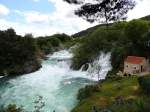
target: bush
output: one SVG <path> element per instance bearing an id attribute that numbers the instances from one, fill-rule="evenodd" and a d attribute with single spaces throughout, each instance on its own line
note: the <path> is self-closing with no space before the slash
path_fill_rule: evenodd
<path id="1" fill-rule="evenodd" d="M 44 54 L 48 54 L 52 52 L 52 47 L 51 42 L 47 41 L 45 38 L 41 37 L 37 38 L 37 43 L 38 47 Z"/>
<path id="2" fill-rule="evenodd" d="M 144 92 L 144 93 L 149 94 L 150 94 L 150 76 L 141 76 L 143 77 L 139 77 L 138 80 L 139 84 L 141 88 Z"/>
<path id="3" fill-rule="evenodd" d="M 53 51 L 55 51 L 62 47 L 62 45 L 67 43 L 68 41 L 68 44 L 71 39 L 71 37 L 65 34 L 54 34 L 56 35 L 48 36 L 43 36 L 36 38 L 37 44 L 39 48 L 42 52 L 42 53 L 47 55 L 48 54 L 52 52 Z"/>
<path id="4" fill-rule="evenodd" d="M 150 105 L 149 107 L 150 103 L 150 99 L 148 98 L 149 99 L 134 100 L 127 100 L 120 104 L 118 104 L 114 102 L 109 105 L 106 107 L 108 111 L 103 111 L 106 110 L 106 109 L 102 109 L 98 112 L 149 112 L 150 110 Z"/>
<path id="5" fill-rule="evenodd" d="M 99 85 L 88 85 L 84 88 L 81 88 L 78 93 L 77 99 L 81 101 L 82 100 L 89 97 L 95 92 L 99 92 L 100 90 L 100 89 Z"/>
<path id="6" fill-rule="evenodd" d="M 119 81 L 123 79 L 124 78 L 118 75 L 110 75 L 106 77 L 108 78 L 106 79 L 108 79 L 112 81 Z"/>
<path id="7" fill-rule="evenodd" d="M 0 31 L 0 63 L 1 61 L 0 68 L 0 74 L 9 74 L 7 75 L 14 74 L 20 74 L 27 73 L 33 71 L 35 71 L 40 65 L 38 48 L 35 40 L 31 34 L 28 34 L 23 37 L 19 35 L 17 35 L 13 29 L 9 29 L 5 31 Z M 31 67 L 32 69 L 29 70 L 27 66 L 28 64 L 30 69 Z"/>
<path id="8" fill-rule="evenodd" d="M 56 34 L 51 37 L 53 37 L 59 39 L 61 42 L 65 42 L 70 40 L 71 38 L 71 37 L 65 34 Z"/>
<path id="9" fill-rule="evenodd" d="M 12 104 L 8 105 L 9 106 L 5 108 L 3 107 L 0 108 L 0 112 L 23 112 L 23 109 L 21 108 L 17 108 L 15 104 L 11 105 Z"/>
<path id="10" fill-rule="evenodd" d="M 49 41 L 53 47 L 58 47 L 60 44 L 60 40 L 58 38 L 52 37 L 47 40 L 48 41 Z"/>

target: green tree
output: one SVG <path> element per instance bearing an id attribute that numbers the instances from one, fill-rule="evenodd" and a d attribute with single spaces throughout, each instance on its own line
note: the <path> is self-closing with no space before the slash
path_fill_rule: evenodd
<path id="1" fill-rule="evenodd" d="M 149 87 L 150 83 L 150 76 L 141 76 L 143 77 L 139 77 L 138 82 L 139 80 L 139 84 L 141 88 L 145 93 L 149 95 L 150 93 L 150 85 Z"/>
<path id="2" fill-rule="evenodd" d="M 105 22 L 107 24 L 109 23 L 107 22 L 114 21 L 122 20 L 126 19 L 127 15 L 126 15 L 129 10 L 134 8 L 135 4 L 135 1 L 133 0 L 92 0 L 92 3 L 91 1 L 79 0 L 63 0 L 69 3 L 70 4 L 79 4 L 82 6 L 76 10 L 75 13 L 77 15 L 80 17 L 82 17 L 88 21 L 91 22 L 96 22 L 94 21 L 101 22 Z"/>
<path id="3" fill-rule="evenodd" d="M 37 45 L 32 35 L 25 35 L 24 37 L 17 35 L 13 29 L 9 29 L 5 31 L 0 31 L 0 63 L 1 61 L 0 68 L 0 73 L 3 74 L 8 74 L 6 75 L 15 74 L 19 74 L 28 73 L 34 71 L 40 67 L 40 63 L 38 55 L 38 50 Z"/>
<path id="4" fill-rule="evenodd" d="M 147 21 L 138 20 L 135 20 L 128 22 L 125 28 L 125 33 L 128 39 L 129 38 L 133 43 L 138 44 L 141 40 L 143 35 L 149 31 L 149 26 Z"/>

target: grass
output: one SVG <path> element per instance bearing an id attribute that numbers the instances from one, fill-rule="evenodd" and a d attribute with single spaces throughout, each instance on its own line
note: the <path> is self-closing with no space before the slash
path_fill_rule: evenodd
<path id="1" fill-rule="evenodd" d="M 119 80 L 114 80 L 114 81 L 110 79 L 105 80 L 105 81 L 100 84 L 99 83 L 100 88 L 100 92 L 96 92 L 92 94 L 93 95 L 89 97 L 80 101 L 76 107 L 71 111 L 73 112 L 91 112 L 92 107 L 95 106 L 99 108 L 105 108 L 109 105 L 113 104 L 117 97 L 121 97 L 125 100 L 140 100 L 142 97 L 140 93 L 140 91 L 138 83 L 138 78 L 136 77 L 126 77 Z"/>

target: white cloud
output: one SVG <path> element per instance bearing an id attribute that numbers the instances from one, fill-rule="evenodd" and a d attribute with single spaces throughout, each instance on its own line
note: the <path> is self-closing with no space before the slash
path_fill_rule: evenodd
<path id="1" fill-rule="evenodd" d="M 39 23 L 44 22 L 48 22 L 49 20 L 49 15 L 47 14 L 43 14 L 39 12 L 33 11 L 29 11 L 31 12 L 24 12 L 24 15 L 27 22 L 32 23 L 36 22 Z"/>
<path id="2" fill-rule="evenodd" d="M 7 7 L 1 4 L 0 5 L 0 15 L 8 15 L 10 11 Z"/>
<path id="3" fill-rule="evenodd" d="M 42 13 L 41 13 L 37 11 L 24 11 L 14 10 L 13 12 L 17 14 L 19 14 L 19 15 L 24 17 L 27 23 L 47 23 L 49 20 L 50 14 Z"/>
<path id="4" fill-rule="evenodd" d="M 12 11 L 22 16 L 24 18 L 20 18 L 23 19 L 19 22 L 7 21 L 9 20 L 4 19 L 0 19 L 0 29 L 4 30 L 10 27 L 13 27 L 16 31 L 19 34 L 23 35 L 26 33 L 32 33 L 36 36 L 45 35 L 50 35 L 56 33 L 63 33 L 72 34 L 82 30 L 87 29 L 87 28 L 95 25 L 99 23 L 97 23 L 91 24 L 81 18 L 80 18 L 73 14 L 74 11 L 77 7 L 73 5 L 70 5 L 65 2 L 62 1 L 64 0 L 47 0 L 50 2 L 54 5 L 55 9 L 55 11 L 51 13 L 43 13 L 35 11 L 17 11 L 19 10 Z M 138 3 L 136 7 L 131 11 L 129 13 L 129 19 L 137 18 L 150 14 L 149 5 L 150 7 L 150 1 L 148 0 L 142 0 L 142 1 Z M 23 21 L 25 22 L 20 22 Z"/>
<path id="5" fill-rule="evenodd" d="M 51 13 L 43 13 L 35 11 L 21 11 L 15 10 L 14 12 L 24 17 L 26 21 L 26 24 L 29 24 L 32 29 L 33 33 L 36 35 L 45 34 L 53 34 L 59 32 L 59 33 L 63 33 L 72 34 L 87 28 L 92 26 L 95 24 L 91 24 L 81 18 L 78 17 L 74 15 L 74 9 L 78 7 L 70 5 L 62 0 L 49 0 L 54 6 L 55 7 L 55 11 Z M 27 26 L 27 29 L 30 27 L 26 25 L 24 25 L 24 27 Z M 46 33 L 41 33 L 42 31 Z M 41 31 L 38 30 L 40 29 Z M 26 30 L 27 31 L 28 33 L 28 30 Z M 34 29 L 33 27 L 34 25 Z M 26 29 L 25 27 L 24 29 Z"/>
<path id="6" fill-rule="evenodd" d="M 129 20 L 143 17 L 147 15 L 150 15 L 150 0 L 136 0 L 137 2 L 137 4 L 134 9 L 129 12 L 128 15 L 129 19 L 128 17 Z"/>
<path id="7" fill-rule="evenodd" d="M 47 0 L 52 3 L 53 3 L 55 8 L 55 12 L 51 15 L 50 20 L 55 26 L 59 27 L 65 31 L 63 32 L 69 33 L 67 34 L 72 34 L 92 26 L 96 24 L 91 24 L 81 18 L 80 18 L 75 15 L 74 14 L 74 10 L 78 8 L 78 6 L 72 5 L 71 5 L 67 3 L 62 0 Z"/>
<path id="8" fill-rule="evenodd" d="M 17 34 L 21 35 L 25 35 L 27 33 L 31 33 L 35 36 L 48 35 L 54 34 L 57 33 L 57 29 L 54 29 L 56 28 L 49 26 L 51 25 L 47 25 L 43 26 L 45 25 L 41 25 L 27 24 L 29 23 L 25 24 L 16 22 L 9 21 L 4 19 L 0 19 L 0 30 L 5 30 L 11 27 L 17 32 Z"/>

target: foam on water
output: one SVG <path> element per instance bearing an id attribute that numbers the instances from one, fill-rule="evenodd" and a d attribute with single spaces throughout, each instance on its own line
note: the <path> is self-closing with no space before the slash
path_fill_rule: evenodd
<path id="1" fill-rule="evenodd" d="M 96 59 L 91 63 L 87 63 L 88 67 L 87 71 L 86 71 L 87 73 L 86 78 L 88 78 L 96 81 L 100 80 L 105 79 L 106 76 L 109 70 L 110 71 L 112 69 L 110 61 L 111 55 L 111 53 L 105 53 L 101 52 L 98 58 Z M 85 66 L 86 65 L 83 65 L 80 70 L 81 72 Z"/>
<path id="2" fill-rule="evenodd" d="M 3 81 L 4 80 L 0 79 L 0 105 L 16 104 L 19 106 L 23 105 L 24 109 L 28 110 L 30 112 L 34 111 L 36 107 L 37 106 L 41 104 L 35 102 L 39 97 L 42 99 L 40 99 L 44 106 L 41 110 L 41 112 L 53 112 L 54 109 L 57 112 L 69 112 L 75 105 L 77 103 L 76 96 L 77 93 L 80 88 L 83 87 L 88 84 L 93 83 L 93 81 L 89 80 L 92 77 L 86 72 L 78 71 L 74 71 L 70 69 L 69 64 L 70 62 L 66 60 L 72 58 L 72 54 L 65 50 L 54 53 L 53 55 L 49 55 L 49 59 L 45 61 L 43 61 L 42 68 L 36 72 L 24 75 L 7 80 Z M 61 60 L 66 59 L 64 60 L 66 61 L 57 61 L 61 59 Z"/>

